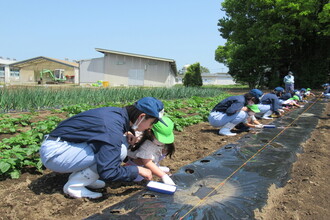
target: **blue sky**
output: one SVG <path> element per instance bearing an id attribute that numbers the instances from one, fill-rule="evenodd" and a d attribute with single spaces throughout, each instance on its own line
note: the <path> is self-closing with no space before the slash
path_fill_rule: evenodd
<path id="1" fill-rule="evenodd" d="M 72 60 L 87 59 L 104 56 L 94 49 L 99 48 L 172 59 L 176 60 L 177 68 L 181 69 L 183 65 L 197 62 L 206 67 L 212 72 L 226 72 L 227 68 L 213 59 L 216 48 L 220 45 L 224 45 L 226 41 L 222 39 L 218 30 L 217 21 L 226 15 L 221 9 L 221 0 L 165 0 L 161 1 L 153 0 L 17 0 L 1 0 L 1 15 L 0 22 L 2 30 L 0 36 L 0 56 L 7 58 L 15 58 L 19 61 L 39 56 L 45 56 L 60 59 L 68 58 Z"/>

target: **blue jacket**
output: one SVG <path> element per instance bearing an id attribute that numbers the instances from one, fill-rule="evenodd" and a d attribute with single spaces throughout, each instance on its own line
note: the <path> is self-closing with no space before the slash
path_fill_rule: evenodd
<path id="1" fill-rule="evenodd" d="M 245 99 L 244 95 L 241 95 L 237 96 L 232 96 L 227 98 L 223 100 L 214 107 L 211 112 L 217 111 L 219 112 L 223 112 L 227 114 L 229 116 L 233 115 L 238 112 L 247 104 Z"/>
<path id="2" fill-rule="evenodd" d="M 278 99 L 287 100 L 290 98 L 292 98 L 292 94 L 289 92 L 284 94 Z"/>
<path id="3" fill-rule="evenodd" d="M 138 168 L 135 166 L 121 166 L 122 161 L 121 158 L 121 145 L 126 143 L 122 135 L 130 129 L 129 119 L 127 111 L 125 108 L 111 107 L 104 107 L 89 110 L 78 114 L 61 122 L 49 135 L 56 137 L 61 137 L 63 140 L 71 142 L 86 142 L 93 148 L 95 155 L 95 160 L 97 164 L 97 168 L 101 179 L 115 181 L 117 180 L 128 181 L 134 180 L 138 175 Z"/>
<path id="4" fill-rule="evenodd" d="M 271 106 L 270 109 L 271 110 L 277 113 L 278 113 L 278 109 L 280 108 L 279 102 L 279 98 L 273 93 L 267 93 L 269 94 L 265 94 L 261 99 L 260 103 L 264 105 L 269 105 Z"/>
<path id="5" fill-rule="evenodd" d="M 330 93 L 330 86 L 329 86 L 325 89 L 324 94 Z"/>

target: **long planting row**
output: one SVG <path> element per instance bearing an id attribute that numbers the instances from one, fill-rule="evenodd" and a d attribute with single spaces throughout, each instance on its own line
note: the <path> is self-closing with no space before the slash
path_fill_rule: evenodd
<path id="1" fill-rule="evenodd" d="M 54 129 L 60 121 L 79 113 L 94 108 L 108 106 L 116 106 L 120 107 L 131 104 L 139 98 L 147 96 L 153 96 L 163 101 L 165 106 L 165 112 L 174 122 L 176 131 L 182 131 L 184 127 L 206 121 L 210 110 L 221 100 L 229 96 L 229 94 L 220 92 L 219 88 L 203 89 L 199 88 L 147 89 L 134 88 L 126 89 L 74 89 L 52 90 L 48 91 L 40 88 L 33 90 L 27 88 L 19 91 L 15 90 L 1 90 L 1 104 L 5 104 L 7 99 L 12 98 L 17 105 L 11 104 L 10 109 L 20 110 L 25 109 L 32 109 L 34 110 L 48 107 L 53 109 L 48 111 L 48 117 L 41 116 L 45 113 L 38 111 L 33 111 L 22 114 L 0 114 L 0 179 L 11 178 L 18 178 L 24 170 L 31 169 L 42 171 L 43 167 L 40 160 L 39 153 L 39 149 L 44 136 Z M 111 103 L 103 96 L 110 96 Z M 54 109 L 55 106 L 65 106 L 65 107 Z M 18 105 L 22 103 L 30 103 L 26 105 Z M 32 104 L 31 99 L 38 103 Z M 56 96 L 56 92 L 62 95 Z M 78 102 L 85 104 L 74 104 Z M 199 96 L 192 96 L 197 93 Z M 59 102 L 64 98 L 64 102 Z M 36 101 L 41 98 L 40 102 Z M 176 100 L 168 100 L 172 98 Z M 10 97 L 3 97 L 6 95 Z"/>
<path id="2" fill-rule="evenodd" d="M 49 116 L 45 118 L 40 115 L 45 112 L 35 112 L 22 114 L 14 116 L 11 114 L 0 114 L 0 137 L 3 138 L 0 143 L 0 179 L 4 179 L 9 177 L 14 178 L 18 178 L 24 169 L 35 169 L 41 171 L 43 167 L 40 161 L 39 154 L 39 148 L 44 136 L 54 129 L 58 123 L 68 117 L 92 108 L 108 106 L 125 106 L 134 102 L 113 102 L 100 105 L 83 104 L 79 105 L 70 105 L 57 110 L 53 110 L 49 111 Z M 208 120 L 206 119 L 212 107 L 221 100 L 228 96 L 228 94 L 222 94 L 215 97 L 200 97 L 194 96 L 187 99 L 166 100 L 160 99 L 164 102 L 166 114 L 173 120 L 177 131 L 182 131 L 184 127 Z M 10 137 L 4 139 L 3 135 L 9 135 Z"/>
<path id="3" fill-rule="evenodd" d="M 124 88 L 101 88 L 61 87 L 51 87 L 47 88 L 43 87 L 30 87 L 16 88 L 14 89 L 5 87 L 0 89 L 0 112 L 4 113 L 16 111 L 32 111 L 59 108 L 66 106 L 84 103 L 88 105 L 97 105 L 111 102 L 114 103 L 118 102 L 123 103 L 132 102 L 146 96 L 156 97 L 162 100 L 189 98 L 193 96 L 208 97 L 213 97 L 218 95 L 221 93 L 221 89 L 215 87 L 211 88 L 184 87 L 162 88 L 144 88 L 140 87 Z"/>

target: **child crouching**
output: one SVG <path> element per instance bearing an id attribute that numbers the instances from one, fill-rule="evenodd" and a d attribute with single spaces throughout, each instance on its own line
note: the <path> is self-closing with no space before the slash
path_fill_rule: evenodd
<path id="1" fill-rule="evenodd" d="M 126 165 L 136 165 L 143 166 L 151 170 L 152 173 L 162 179 L 165 184 L 174 185 L 175 184 L 168 174 L 170 170 L 166 167 L 160 166 L 160 162 L 167 156 L 171 157 L 175 151 L 174 140 L 174 132 L 173 134 L 174 124 L 169 117 L 164 116 L 163 119 L 167 126 L 161 123 L 156 123 L 151 130 L 145 131 L 140 141 L 134 146 L 128 150 L 128 156 L 129 160 L 127 161 Z M 139 176 L 133 181 L 139 181 L 143 180 L 143 176 Z"/>

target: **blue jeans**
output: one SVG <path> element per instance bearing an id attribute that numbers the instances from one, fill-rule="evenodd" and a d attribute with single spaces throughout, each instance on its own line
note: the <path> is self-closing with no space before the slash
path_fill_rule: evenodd
<path id="1" fill-rule="evenodd" d="M 265 113 L 270 110 L 271 106 L 269 103 L 269 105 L 267 104 L 257 104 L 258 107 L 260 111 L 260 113 L 255 114 L 259 116 L 260 114 L 261 116 Z"/>
<path id="2" fill-rule="evenodd" d="M 242 122 L 246 119 L 248 115 L 247 112 L 243 111 L 240 111 L 233 115 L 229 116 L 226 113 L 222 112 L 218 112 L 214 111 L 216 112 L 211 112 L 208 118 L 209 123 L 214 127 L 221 127 L 230 122 L 236 125 Z"/>
<path id="3" fill-rule="evenodd" d="M 294 89 L 294 84 L 292 83 L 293 84 L 288 83 L 286 84 L 285 85 L 285 90 L 288 94 L 288 92 L 292 92 Z"/>
<path id="4" fill-rule="evenodd" d="M 94 152 L 91 145 L 86 142 L 79 143 L 63 141 L 55 140 L 45 140 L 41 145 L 40 152 L 39 150 L 41 160 L 45 167 L 53 171 L 63 173 L 67 173 L 76 172 L 85 169 L 97 164 L 94 157 Z M 129 145 L 127 141 L 127 137 L 123 134 L 122 138 L 121 153 L 120 158 L 123 162 L 127 155 L 127 149 Z"/>
<path id="5" fill-rule="evenodd" d="M 40 150 L 40 154 L 41 160 L 45 167 L 53 171 L 63 173 L 69 173 L 78 171 L 89 167 L 95 164 L 94 153 L 92 149 L 86 142 L 80 143 L 55 141 L 51 140 L 45 140 L 42 144 Z"/>

